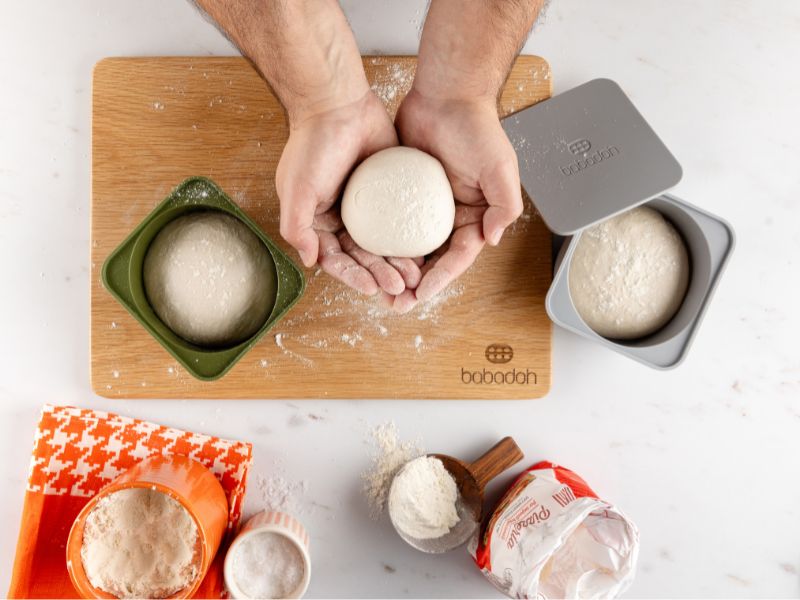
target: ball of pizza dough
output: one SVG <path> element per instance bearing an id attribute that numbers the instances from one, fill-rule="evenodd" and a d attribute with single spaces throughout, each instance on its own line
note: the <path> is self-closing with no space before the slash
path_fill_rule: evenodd
<path id="1" fill-rule="evenodd" d="M 659 330 L 673 317 L 680 307 L 687 290 L 690 272 L 689 256 L 681 235 L 659 212 L 647 207 L 639 207 L 588 228 L 581 233 L 569 267 L 569 288 L 571 297 L 577 311 L 586 324 L 599 335 L 610 339 L 629 340 L 644 337 Z"/>
<path id="2" fill-rule="evenodd" d="M 144 262 L 144 287 L 151 306 L 160 319 L 178 336 L 196 345 L 209 347 L 230 346 L 247 339 L 263 325 L 273 308 L 276 296 L 277 280 L 274 262 L 266 245 L 241 220 L 220 211 L 191 212 L 170 222 L 156 235 L 147 251 Z"/>
<path id="3" fill-rule="evenodd" d="M 429 154 L 410 147 L 392 147 L 371 155 L 356 168 L 347 182 L 342 201 L 341 214 L 345 227 L 358 246 L 376 255 L 390 257 L 420 257 L 431 253 L 447 240 L 454 227 L 455 204 L 451 187 L 441 163 Z"/>

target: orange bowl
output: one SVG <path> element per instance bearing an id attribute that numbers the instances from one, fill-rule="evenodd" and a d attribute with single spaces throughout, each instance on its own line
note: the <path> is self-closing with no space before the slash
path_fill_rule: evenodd
<path id="1" fill-rule="evenodd" d="M 81 511 L 73 524 L 68 538 L 66 556 L 68 572 L 75 588 L 82 598 L 116 598 L 110 594 L 93 586 L 84 571 L 81 555 L 85 522 L 89 514 L 103 497 L 127 488 L 150 488 L 166 494 L 180 503 L 187 511 L 196 524 L 200 540 L 201 559 L 199 572 L 196 580 L 169 598 L 187 598 L 192 596 L 204 578 L 214 558 L 226 530 L 228 515 L 228 504 L 223 488 L 212 473 L 200 463 L 184 456 L 162 456 L 158 455 L 144 460 L 121 475 L 91 499 Z"/>

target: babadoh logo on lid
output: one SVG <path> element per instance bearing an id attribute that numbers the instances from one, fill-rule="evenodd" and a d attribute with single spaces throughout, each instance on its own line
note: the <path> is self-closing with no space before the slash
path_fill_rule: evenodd
<path id="1" fill-rule="evenodd" d="M 582 157 L 565 166 L 559 167 L 562 174 L 568 177 L 620 154 L 620 150 L 614 145 L 599 150 L 595 150 L 592 154 L 588 154 L 592 148 L 591 142 L 587 139 L 583 138 L 579 138 L 567 144 L 567 148 L 573 155 Z"/>
<path id="2" fill-rule="evenodd" d="M 586 139 L 579 139 L 570 143 L 568 146 L 569 151 L 574 155 L 581 155 L 587 153 L 591 148 L 591 143 Z"/>

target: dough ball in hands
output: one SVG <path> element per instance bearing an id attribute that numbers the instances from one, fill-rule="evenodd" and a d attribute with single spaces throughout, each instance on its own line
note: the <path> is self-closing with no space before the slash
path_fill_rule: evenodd
<path id="1" fill-rule="evenodd" d="M 455 215 L 455 204 L 451 187 L 443 167 L 437 159 L 422 151 L 407 147 L 392 147 L 375 153 L 362 162 L 351 175 L 345 188 L 341 209 L 341 217 L 348 232 L 358 246 L 377 256 L 414 258 L 430 254 L 445 242 L 453 230 Z"/>
<path id="2" fill-rule="evenodd" d="M 274 305 L 277 286 L 277 278 L 273 259 L 264 243 L 239 219 L 219 211 L 191 212 L 170 222 L 157 234 L 147 251 L 144 263 L 144 286 L 149 301 L 156 314 L 178 336 L 196 345 L 209 347 L 230 346 L 245 340 L 257 331 L 267 319 Z"/>
<path id="3" fill-rule="evenodd" d="M 647 207 L 638 207 L 589 228 L 582 232 L 572 257 L 569 273 L 569 289 L 572 300 L 580 316 L 589 327 L 601 336 L 613 339 L 627 340 L 640 338 L 655 332 L 668 323 L 680 307 L 688 287 L 690 268 L 688 253 L 681 235 L 659 212 Z"/>

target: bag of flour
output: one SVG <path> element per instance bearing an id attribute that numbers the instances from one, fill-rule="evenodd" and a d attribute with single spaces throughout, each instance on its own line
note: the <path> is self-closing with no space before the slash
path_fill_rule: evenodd
<path id="1" fill-rule="evenodd" d="M 511 486 L 477 536 L 470 543 L 469 550 L 478 566 L 493 585 L 510 597 L 523 598 L 612 598 L 623 592 L 633 580 L 638 550 L 639 538 L 637 528 L 622 512 L 598 497 L 580 477 L 568 469 L 545 462 L 541 462 L 524 471 Z"/>

